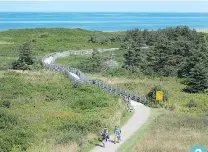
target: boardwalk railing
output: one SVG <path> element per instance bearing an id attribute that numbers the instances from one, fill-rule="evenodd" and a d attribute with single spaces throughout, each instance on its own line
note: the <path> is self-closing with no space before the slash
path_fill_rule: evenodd
<path id="1" fill-rule="evenodd" d="M 61 52 L 55 52 L 45 56 L 42 59 L 42 64 L 45 68 L 50 70 L 62 72 L 66 74 L 71 80 L 77 83 L 82 83 L 90 85 L 94 85 L 100 88 L 104 89 L 112 94 L 117 95 L 118 95 L 126 101 L 128 102 L 131 100 L 133 100 L 144 104 L 147 102 L 146 97 L 140 95 L 134 92 L 133 92 L 119 88 L 103 82 L 103 81 L 95 79 L 90 79 L 82 72 L 80 70 L 69 66 L 63 65 L 56 63 L 56 59 L 59 58 L 68 56 L 73 55 L 77 55 L 92 54 L 93 50 L 92 49 L 90 50 L 73 50 Z M 108 49 L 98 49 L 99 52 L 105 52 L 118 50 L 118 48 L 112 48 Z"/>

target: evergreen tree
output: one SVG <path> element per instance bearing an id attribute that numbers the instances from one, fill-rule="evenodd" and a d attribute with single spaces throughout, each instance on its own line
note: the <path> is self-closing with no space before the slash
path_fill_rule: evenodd
<path id="1" fill-rule="evenodd" d="M 158 39 L 156 46 L 153 48 L 153 52 L 154 58 L 151 59 L 153 60 L 149 62 L 152 62 L 152 67 L 154 72 L 160 75 L 165 76 L 169 76 L 171 72 L 170 69 L 169 63 L 168 63 L 172 53 L 171 50 L 171 45 L 169 41 L 166 36 L 167 35 L 161 35 Z"/>
<path id="2" fill-rule="evenodd" d="M 203 65 L 204 64 L 199 63 L 198 64 L 193 67 L 195 68 L 192 68 L 188 76 L 187 77 L 187 86 L 184 90 L 187 92 L 193 93 L 197 93 L 205 90 L 208 89 L 208 68 Z"/>
<path id="3" fill-rule="evenodd" d="M 90 72 L 95 73 L 96 72 L 100 72 L 102 67 L 102 62 L 100 54 L 98 50 L 94 49 L 92 55 L 90 59 L 89 67 L 88 67 Z"/>
<path id="4" fill-rule="evenodd" d="M 132 72 L 143 72 L 145 68 L 147 63 L 146 62 L 146 57 L 144 51 L 139 47 L 137 48 L 136 48 L 133 50 L 128 50 L 126 54 L 124 54 L 124 56 L 125 60 L 124 65 L 123 67 L 128 70 Z"/>
<path id="5" fill-rule="evenodd" d="M 27 42 L 23 44 L 24 45 L 19 48 L 20 52 L 18 60 L 12 63 L 12 68 L 15 69 L 19 69 L 24 70 L 31 69 L 30 66 L 31 64 L 32 66 L 35 62 L 34 55 L 32 51 L 32 46 L 31 41 L 27 41 Z"/>

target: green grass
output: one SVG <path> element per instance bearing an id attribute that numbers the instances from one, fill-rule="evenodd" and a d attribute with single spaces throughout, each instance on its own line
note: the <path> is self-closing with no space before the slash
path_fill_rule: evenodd
<path id="1" fill-rule="evenodd" d="M 199 29 L 201 30 L 196 30 L 200 32 L 208 33 L 208 29 Z"/>
<path id="2" fill-rule="evenodd" d="M 105 48 L 118 47 L 120 46 L 119 42 L 108 43 L 106 44 L 92 43 L 88 43 L 89 38 L 93 35 L 97 36 L 98 37 L 104 36 L 109 37 L 113 36 L 122 35 L 125 33 L 123 32 L 107 32 L 91 31 L 79 29 L 54 28 L 39 28 L 35 29 L 22 29 L 2 31 L 0 33 L 0 70 L 2 70 L 7 69 L 8 65 L 17 58 L 19 53 L 17 48 L 22 45 L 22 44 L 28 40 L 32 40 L 33 44 L 33 50 L 35 54 L 37 59 L 40 60 L 42 56 L 52 52 L 63 51 L 71 49 L 84 49 L 101 48 Z M 48 35 L 45 37 L 40 37 L 40 35 L 44 35 L 42 34 Z"/>
<path id="3" fill-rule="evenodd" d="M 122 118 L 126 120 L 125 111 L 125 104 L 117 96 L 113 96 L 101 89 L 91 86 L 79 85 L 78 88 L 73 88 L 71 82 L 64 75 L 52 72 L 42 71 L 27 71 L 23 72 L 19 71 L 15 72 L 11 71 L 3 74 L 0 79 L 1 98 L 0 109 L 2 114 L 0 118 L 5 124 L 4 129 L 0 128 L 0 135 L 4 142 L 0 142 L 0 149 L 3 145 L 5 146 L 3 152 L 10 151 L 12 148 L 14 152 L 26 150 L 30 152 L 37 151 L 41 151 L 58 148 L 63 149 L 66 145 L 78 148 L 76 150 L 86 149 L 92 141 L 97 139 L 99 133 L 103 126 L 107 125 L 111 130 L 114 126 L 116 122 L 119 125 L 123 123 Z M 11 139 L 15 141 L 14 143 L 6 140 L 7 139 Z M 5 104 L 10 104 L 10 108 L 6 108 Z M 17 122 L 11 121 L 14 119 L 18 120 Z M 109 120 L 112 115 L 115 116 Z M 16 139 L 20 142 L 16 143 Z"/>
<path id="4" fill-rule="evenodd" d="M 206 147 L 208 147 L 208 130 L 207 128 L 208 120 L 206 117 L 202 116 L 193 116 L 193 115 L 176 112 L 165 112 L 155 119 L 151 123 L 150 129 L 144 138 L 138 142 L 136 148 L 132 151 L 135 152 L 141 151 L 144 152 L 178 152 L 185 152 L 189 151 L 192 146 L 197 144 L 201 144 Z"/>
<path id="5" fill-rule="evenodd" d="M 136 147 L 138 142 L 141 142 L 144 137 L 151 131 L 152 124 L 156 118 L 160 115 L 165 112 L 164 110 L 160 109 L 151 109 L 151 111 L 149 112 L 151 112 L 149 117 L 146 123 L 140 127 L 138 131 L 135 133 L 134 134 L 130 139 L 123 144 L 119 148 L 117 151 L 118 152 L 129 152 L 133 151 Z"/>
<path id="6" fill-rule="evenodd" d="M 206 112 L 208 108 L 208 104 L 206 99 L 208 98 L 208 94 L 203 93 L 191 94 L 183 92 L 183 88 L 185 88 L 185 85 L 181 84 L 181 80 L 177 78 L 167 77 L 150 77 L 139 74 L 131 74 L 124 70 L 119 69 L 117 70 L 111 70 L 103 71 L 99 73 L 92 75 L 93 74 L 88 74 L 88 76 L 93 78 L 100 79 L 101 79 L 106 82 L 111 84 L 116 85 L 121 88 L 130 90 L 138 93 L 142 95 L 146 95 L 154 86 L 161 85 L 168 93 L 168 101 L 164 103 L 169 107 L 173 107 L 183 112 L 196 113 L 204 113 Z M 82 69 L 82 64 L 81 64 L 83 60 L 85 61 L 89 60 L 90 56 L 90 55 L 86 56 L 81 56 L 79 55 L 75 56 L 71 56 L 59 59 L 56 61 L 62 64 L 71 65 L 72 67 L 76 67 L 86 72 L 85 69 Z M 124 60 L 123 57 L 124 51 L 118 50 L 119 51 L 115 51 L 116 56 L 116 60 L 120 61 L 121 66 Z M 187 105 L 190 101 L 190 100 L 194 100 L 195 104 L 196 102 L 196 107 L 189 108 Z M 101 54 L 104 59 L 111 55 L 109 54 L 111 53 L 105 53 Z"/>
<path id="7" fill-rule="evenodd" d="M 203 116 L 207 113 L 208 108 L 208 104 L 206 99 L 208 98 L 208 94 L 203 93 L 193 94 L 189 94 L 182 91 L 185 85 L 181 84 L 180 79 L 169 77 L 166 78 L 162 77 L 152 77 L 146 76 L 139 74 L 131 74 L 124 70 L 119 69 L 117 70 L 111 70 L 95 74 L 87 74 L 89 77 L 103 80 L 103 81 L 116 86 L 136 92 L 142 95 L 146 95 L 154 86 L 161 85 L 168 93 L 168 101 L 163 103 L 165 108 L 175 111 L 173 112 L 169 112 L 164 110 L 158 109 L 153 109 L 150 117 L 147 123 L 142 126 L 130 139 L 120 147 L 118 151 L 125 152 L 133 151 L 156 152 L 165 151 L 169 152 L 178 151 L 188 151 L 191 146 L 198 143 L 206 145 L 208 142 L 206 138 L 208 131 L 206 128 L 207 119 Z M 90 56 L 77 56 L 75 57 L 67 57 L 59 59 L 58 62 L 64 64 L 70 65 L 74 67 L 81 67 L 81 60 L 88 60 Z M 116 58 L 116 59 L 120 58 L 120 65 L 124 61 L 122 56 L 124 52 L 121 52 Z M 191 99 L 195 102 L 195 107 L 189 107 L 187 106 Z M 197 123 L 200 125 L 192 125 Z M 187 136 L 188 134 L 193 136 Z M 203 137 L 200 140 L 199 137 Z M 179 128 L 178 130 L 175 128 Z M 186 113 L 179 113 L 184 112 Z M 191 115 L 194 114 L 195 116 Z"/>
<path id="8" fill-rule="evenodd" d="M 69 65 L 76 68 L 82 68 L 82 63 L 90 62 L 89 61 L 89 60 L 91 56 L 92 55 L 72 55 L 74 56 L 69 56 L 57 59 L 57 63 L 68 65 Z M 126 52 L 122 50 L 118 50 L 114 51 L 101 53 L 102 58 L 104 61 L 109 59 L 112 53 L 114 55 L 117 62 L 118 62 L 121 66 L 124 60 L 123 55 Z"/>
<path id="9" fill-rule="evenodd" d="M 82 85 L 78 88 L 72 88 L 71 82 L 62 75 L 51 72 L 42 71 L 18 72 L 5 72 L 13 61 L 17 59 L 19 54 L 18 47 L 28 40 L 32 40 L 32 47 L 39 65 L 42 57 L 48 53 L 60 51 L 86 49 L 120 47 L 119 41 L 116 42 L 103 44 L 95 43 L 88 43 L 89 38 L 93 35 L 104 38 L 124 35 L 124 32 L 109 32 L 91 31 L 79 29 L 53 28 L 38 28 L 36 29 L 8 30 L 0 32 L 0 88 L 1 92 L 0 97 L 0 109 L 5 116 L 5 121 L 7 117 L 12 119 L 19 119 L 16 123 L 18 128 L 23 131 L 18 132 L 13 123 L 5 135 L 5 130 L 0 130 L 0 135 L 5 142 L 0 142 L 0 146 L 5 145 L 4 149 L 8 148 L 14 152 L 26 150 L 31 152 L 42 151 L 53 151 L 71 149 L 71 151 L 79 151 L 91 146 L 93 141 L 97 141 L 97 133 L 105 124 L 110 128 L 114 127 L 115 120 L 119 119 L 118 123 L 120 124 L 124 121 L 129 118 L 125 113 L 125 104 L 117 97 L 113 96 L 102 90 L 92 87 Z M 115 118 L 107 121 L 110 115 L 115 115 Z M 119 111 L 116 111 L 115 106 L 121 107 Z M 14 142 L 18 139 L 21 143 Z M 24 139 L 28 141 L 23 143 Z M 81 139 L 82 135 L 85 138 Z M 85 60 L 83 58 L 79 60 Z M 43 143 L 38 141 L 44 141 Z"/>
<path id="10" fill-rule="evenodd" d="M 120 126 L 122 126 L 133 116 L 134 112 L 128 112 L 124 113 L 124 114 L 122 118 Z M 95 148 L 96 144 L 99 144 L 99 141 L 97 139 L 93 139 L 95 140 L 92 140 L 88 148 L 83 149 L 81 152 L 89 152 L 91 149 Z M 109 134 L 113 134 L 113 130 L 109 130 Z"/>
<path id="11" fill-rule="evenodd" d="M 176 152 L 174 151 L 181 152 L 188 151 L 193 145 L 200 144 L 205 145 L 203 146 L 208 147 L 208 139 L 206 138 L 208 134 L 207 124 L 208 122 L 207 118 L 203 115 L 192 115 L 179 112 L 175 111 L 173 112 L 167 111 L 163 109 L 151 109 L 151 114 L 146 123 L 126 142 L 116 151 L 121 152 L 136 152 L 140 151 L 145 152 L 164 152 L 162 151 L 171 152 Z"/>
<path id="12" fill-rule="evenodd" d="M 182 90 L 185 86 L 181 84 L 179 79 L 175 78 L 152 78 L 144 77 L 146 76 L 140 77 L 128 78 L 124 76 L 122 77 L 105 77 L 101 75 L 103 74 L 97 74 L 93 75 L 88 75 L 94 78 L 98 78 L 110 84 L 112 84 L 121 87 L 119 88 L 123 88 L 140 93 L 142 95 L 146 95 L 154 86 L 159 85 L 163 86 L 164 89 L 168 91 L 168 101 L 163 103 L 169 106 L 174 105 L 175 109 L 178 109 L 179 111 L 198 114 L 201 113 L 206 113 L 208 108 L 207 97 L 208 99 L 208 94 L 204 93 L 191 94 L 183 92 Z M 189 108 L 187 105 L 190 101 L 190 100 L 194 100 L 197 104 L 196 107 Z"/>

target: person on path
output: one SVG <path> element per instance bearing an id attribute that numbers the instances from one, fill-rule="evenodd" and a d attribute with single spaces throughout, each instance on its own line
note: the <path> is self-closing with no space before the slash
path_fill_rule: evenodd
<path id="1" fill-rule="evenodd" d="M 121 131 L 121 129 L 116 126 L 115 125 L 114 133 L 115 137 L 114 139 L 114 143 L 115 145 L 117 140 L 118 142 L 118 144 L 120 139 L 121 135 L 120 137 Z"/>
<path id="2" fill-rule="evenodd" d="M 106 143 L 109 138 L 108 131 L 107 127 L 105 127 L 102 132 L 101 134 L 102 138 L 103 147 L 105 147 L 105 145 L 104 140 Z"/>

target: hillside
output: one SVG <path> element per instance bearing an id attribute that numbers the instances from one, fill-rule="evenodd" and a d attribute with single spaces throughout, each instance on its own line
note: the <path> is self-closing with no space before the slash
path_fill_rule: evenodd
<path id="1" fill-rule="evenodd" d="M 35 29 L 11 30 L 0 32 L 0 91 L 0 140 L 0 151 L 5 152 L 11 151 L 15 152 L 26 151 L 30 152 L 43 151 L 48 151 L 52 152 L 68 150 L 72 151 L 81 151 L 93 147 L 97 142 L 99 132 L 105 126 L 113 128 L 115 124 L 119 125 L 127 120 L 131 115 L 125 111 L 126 106 L 122 100 L 115 96 L 113 96 L 102 90 L 95 87 L 91 87 L 83 85 L 76 87 L 62 74 L 48 71 L 41 69 L 40 61 L 44 55 L 53 52 L 62 50 L 77 49 L 102 48 L 119 47 L 118 42 L 104 42 L 105 40 L 117 36 L 123 33 L 111 33 L 95 32 L 78 29 L 60 29 Z M 11 63 L 18 58 L 19 52 L 19 48 L 24 42 L 29 40 L 32 42 L 32 50 L 35 54 L 36 62 L 32 69 L 28 71 L 17 71 L 7 70 Z M 103 38 L 99 43 L 87 43 L 91 36 L 98 36 Z M 111 120 L 107 119 L 112 115 L 114 116 Z"/>
<path id="2" fill-rule="evenodd" d="M 14 60 L 16 59 L 19 53 L 17 49 L 25 42 L 29 40 L 31 40 L 33 44 L 33 50 L 37 60 L 40 60 L 42 56 L 52 52 L 67 50 L 72 49 L 81 49 L 104 48 L 117 47 L 121 44 L 117 41 L 110 43 L 106 43 L 105 41 L 110 38 L 115 37 L 119 35 L 123 35 L 125 33 L 101 32 L 97 31 L 97 32 L 90 31 L 79 29 L 52 28 L 44 29 L 38 28 L 36 29 L 31 29 L 13 30 L 1 31 L 0 34 L 0 70 L 4 70 L 8 68 L 8 64 L 9 64 Z M 88 43 L 89 38 L 92 36 L 101 38 L 99 40 L 100 43 Z"/>
<path id="3" fill-rule="evenodd" d="M 87 72 L 89 77 L 96 79 L 100 79 L 107 83 L 145 95 L 153 88 L 156 86 L 162 86 L 163 89 L 167 91 L 168 96 L 168 100 L 157 105 L 150 105 L 154 107 L 160 107 L 169 110 L 165 112 L 163 111 L 160 116 L 151 120 L 131 139 L 123 146 L 118 150 L 122 152 L 134 150 L 135 151 L 165 151 L 169 152 L 180 151 L 178 152 L 188 151 L 190 147 L 198 143 L 203 144 L 206 148 L 208 142 L 206 137 L 208 133 L 207 127 L 207 116 L 208 106 L 207 99 L 208 95 L 206 92 L 192 93 L 188 93 L 183 90 L 187 85 L 181 82 L 185 80 L 172 75 L 166 76 L 160 75 L 156 73 L 152 75 L 147 75 L 141 72 L 132 72 L 129 70 L 122 67 L 126 60 L 124 55 L 128 52 L 124 49 L 122 49 L 111 53 L 106 53 L 100 54 L 100 59 L 103 63 L 109 60 L 113 56 L 113 60 L 120 64 L 117 69 L 106 68 L 105 66 L 101 65 L 102 71 L 90 73 L 92 72 L 86 67 L 91 66 L 89 61 L 92 61 L 92 56 L 72 56 L 58 59 L 58 62 L 62 64 L 72 65 L 77 68 L 81 69 L 82 71 Z M 172 70 L 172 68 L 168 69 L 164 65 L 158 66 L 163 70 Z M 134 61 L 136 53 L 134 55 L 129 49 L 129 53 Z M 137 42 L 143 41 L 141 37 Z M 206 56 L 208 52 L 204 52 L 204 56 Z M 173 62 L 175 61 L 173 54 L 172 56 Z M 143 59 L 141 58 L 135 61 L 140 61 Z M 182 50 L 186 47 L 178 48 Z M 141 53 L 146 52 L 143 49 Z M 84 64 L 82 63 L 89 63 L 89 65 Z"/>
<path id="4" fill-rule="evenodd" d="M 125 113 L 125 105 L 118 97 L 112 96 L 103 90 L 92 87 L 81 85 L 77 88 L 73 88 L 72 83 L 64 75 L 46 71 L 32 72 L 26 72 L 12 71 L 10 72 L 6 72 L 2 78 L 0 78 L 1 90 L 1 129 L 0 134 L 2 139 L 0 145 L 2 152 L 10 151 L 19 147 L 14 147 L 19 145 L 21 150 L 35 151 L 43 149 L 48 149 L 61 146 L 64 144 L 74 143 L 72 146 L 76 146 L 77 150 L 89 146 L 89 142 L 93 142 L 93 140 L 97 138 L 97 133 L 106 125 L 110 128 L 114 127 L 116 121 L 119 125 Z M 108 118 L 113 115 L 115 116 L 110 121 Z M 39 141 L 44 141 L 44 145 L 42 145 Z"/>
<path id="5" fill-rule="evenodd" d="M 87 74 L 90 78 L 96 78 L 113 85 L 136 92 L 142 95 L 146 95 L 153 87 L 160 85 L 168 94 L 168 100 L 159 104 L 149 106 L 163 108 L 167 110 L 166 112 L 162 111 L 159 117 L 153 112 L 155 115 L 142 130 L 143 132 L 138 131 L 137 135 L 133 139 L 134 145 L 130 144 L 121 150 L 126 151 L 130 149 L 136 151 L 167 151 L 169 152 L 186 150 L 198 141 L 206 147 L 208 142 L 206 137 L 208 132 L 206 125 L 207 123 L 207 116 L 208 104 L 206 100 L 208 96 L 206 92 L 192 93 L 188 93 L 183 91 L 186 85 L 181 83 L 182 79 L 170 74 L 165 76 L 155 70 L 151 75 L 137 71 L 139 66 L 148 66 L 139 64 L 129 64 L 130 68 L 123 66 L 129 57 L 124 55 L 129 53 L 131 57 L 138 57 L 137 49 L 133 48 L 138 42 L 142 42 L 145 47 L 148 42 L 153 46 L 148 46 L 148 49 L 152 49 L 156 43 L 152 37 L 158 37 L 152 33 L 149 34 L 149 38 L 144 43 L 143 38 L 135 36 L 135 44 L 131 41 L 131 34 L 126 37 L 125 33 L 99 32 L 95 32 L 79 29 L 36 29 L 12 30 L 0 32 L 0 88 L 1 92 L 0 109 L 0 122 L 2 122 L 0 128 L 0 137 L 5 140 L 0 140 L 0 150 L 7 152 L 12 149 L 13 152 L 26 151 L 30 152 L 43 151 L 48 151 L 52 152 L 70 150 L 71 152 L 83 150 L 87 151 L 94 146 L 98 138 L 97 134 L 104 125 L 113 128 L 116 122 L 120 125 L 131 116 L 125 112 L 125 105 L 118 97 L 110 95 L 106 92 L 95 87 L 80 85 L 77 87 L 70 82 L 63 74 L 43 70 L 40 64 L 40 59 L 45 55 L 49 53 L 73 49 L 86 49 L 118 47 L 122 46 L 122 49 L 114 52 L 108 52 L 101 54 L 95 52 L 94 56 L 90 55 L 82 56 L 76 55 L 58 59 L 58 63 L 69 65 L 79 69 Z M 18 71 L 6 70 L 14 60 L 18 58 L 19 52 L 18 47 L 28 40 L 32 41 L 32 49 L 36 58 L 36 62 L 29 71 Z M 174 68 L 176 64 L 171 65 L 167 68 L 164 64 L 159 64 L 161 71 L 171 71 L 175 74 Z M 174 34 L 175 41 L 184 40 L 182 46 L 189 45 L 186 35 L 179 38 Z M 131 44 L 132 49 L 135 49 L 134 53 L 126 50 L 127 44 Z M 169 39 L 165 39 L 165 44 L 175 44 L 169 48 L 173 49 L 176 43 L 168 43 Z M 178 56 L 171 55 L 174 64 Z M 144 62 L 137 62 L 144 58 L 137 59 L 131 58 L 138 63 L 146 63 Z M 132 31 L 133 35 L 137 35 L 138 30 Z M 120 65 L 114 69 L 112 63 Z M 198 41 L 191 36 L 191 41 Z M 185 47 L 178 47 L 182 52 Z M 140 51 L 146 55 L 142 48 Z M 154 48 L 153 52 L 158 52 Z M 161 34 L 161 31 L 156 34 Z"/>

